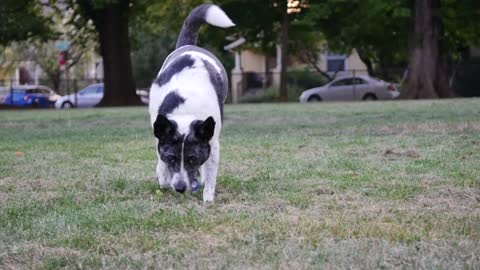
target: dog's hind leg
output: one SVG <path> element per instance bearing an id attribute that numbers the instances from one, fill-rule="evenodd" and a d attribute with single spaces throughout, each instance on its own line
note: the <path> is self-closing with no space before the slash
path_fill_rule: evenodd
<path id="1" fill-rule="evenodd" d="M 211 150 L 209 159 L 205 163 L 201 170 L 201 182 L 204 183 L 203 198 L 203 202 L 213 202 L 215 193 L 217 173 L 218 171 L 218 167 L 220 152 L 220 148 L 219 141 L 217 140 L 211 144 Z"/>

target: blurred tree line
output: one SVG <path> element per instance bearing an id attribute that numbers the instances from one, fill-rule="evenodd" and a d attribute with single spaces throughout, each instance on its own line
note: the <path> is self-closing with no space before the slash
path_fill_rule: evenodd
<path id="1" fill-rule="evenodd" d="M 226 37 L 237 38 L 241 36 L 247 39 L 245 47 L 274 56 L 276 44 L 282 44 L 283 54 L 296 57 L 309 64 L 321 74 L 328 76 L 316 66 L 319 49 L 327 46 L 329 51 L 349 54 L 354 47 L 372 75 L 388 79 L 391 67 L 396 67 L 406 70 L 402 97 L 407 98 L 424 98 L 449 97 L 453 95 L 448 82 L 455 65 L 470 47 L 480 44 L 480 0 L 392 0 L 388 1 L 362 0 L 218 0 L 213 2 L 221 6 L 238 26 L 228 29 L 205 27 L 201 29 L 199 45 L 208 48 L 221 58 L 229 71 L 233 63 L 233 56 L 223 50 L 223 46 L 231 42 Z M 74 13 L 66 23 L 77 29 L 86 29 L 99 44 L 98 49 L 104 60 L 105 81 L 106 93 L 101 105 L 132 105 L 140 103 L 134 93 L 135 83 L 142 87 L 148 86 L 156 75 L 164 59 L 174 48 L 177 36 L 184 20 L 192 8 L 207 1 L 195 0 L 44 0 L 41 5 L 56 6 L 63 5 L 59 12 L 69 9 Z M 8 22 L 0 26 L 0 46 L 15 40 L 50 39 L 56 34 L 51 29 L 49 19 L 42 16 L 38 2 L 31 0 L 3 0 L 0 4 L 0 17 Z M 28 17 L 15 9 L 20 1 L 28 8 Z"/>

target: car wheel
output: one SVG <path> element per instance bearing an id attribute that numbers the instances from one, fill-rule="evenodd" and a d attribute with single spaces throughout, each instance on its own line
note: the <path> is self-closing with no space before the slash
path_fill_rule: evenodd
<path id="1" fill-rule="evenodd" d="M 378 99 L 376 95 L 374 94 L 366 94 L 363 98 L 364 101 L 374 101 Z"/>
<path id="2" fill-rule="evenodd" d="M 320 97 L 316 95 L 313 95 L 308 98 L 308 102 L 320 102 L 322 99 Z"/>
<path id="3" fill-rule="evenodd" d="M 73 108 L 73 104 L 69 101 L 65 101 L 64 103 L 63 101 L 61 108 L 66 109 L 68 109 Z"/>

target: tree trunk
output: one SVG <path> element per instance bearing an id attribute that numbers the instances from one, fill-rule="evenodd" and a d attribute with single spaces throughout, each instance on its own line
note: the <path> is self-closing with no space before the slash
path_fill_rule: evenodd
<path id="1" fill-rule="evenodd" d="M 281 29 L 281 61 L 280 84 L 280 102 L 288 102 L 287 76 L 287 61 L 288 53 L 287 55 L 288 49 L 288 33 L 289 21 L 287 7 L 287 1 L 285 1 L 284 6 L 282 22 Z"/>
<path id="2" fill-rule="evenodd" d="M 97 11 L 93 19 L 96 28 L 99 34 L 100 44 L 100 48 L 103 60 L 104 72 L 104 96 L 98 106 L 118 106 L 141 105 L 139 97 L 135 94 L 135 84 L 133 79 L 132 66 L 130 56 L 130 50 L 128 30 L 129 4 L 129 0 L 121 0 L 107 5 L 102 9 Z"/>
<path id="3" fill-rule="evenodd" d="M 374 67 L 373 69 L 373 64 L 370 58 L 366 56 L 364 50 L 360 48 L 357 48 L 357 53 L 360 59 L 366 65 L 368 74 L 371 76 L 375 76 Z"/>
<path id="4" fill-rule="evenodd" d="M 409 36 L 409 61 L 408 72 L 405 87 L 400 96 L 402 99 L 416 99 L 446 97 L 451 97 L 452 95 L 448 85 L 448 81 L 446 59 L 442 48 L 443 28 L 440 16 L 440 0 L 410 0 L 411 8 L 412 12 L 411 25 Z"/>

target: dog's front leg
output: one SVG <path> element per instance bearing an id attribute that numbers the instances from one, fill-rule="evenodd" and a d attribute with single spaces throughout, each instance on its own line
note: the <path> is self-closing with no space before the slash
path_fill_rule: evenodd
<path id="1" fill-rule="evenodd" d="M 218 170 L 218 166 L 220 153 L 220 148 L 218 139 L 211 143 L 211 149 L 210 156 L 202 168 L 201 173 L 202 180 L 205 184 L 203 192 L 203 199 L 204 203 L 209 202 L 213 202 L 215 193 L 216 183 L 216 179 Z"/>
<path id="2" fill-rule="evenodd" d="M 156 172 L 157 179 L 160 185 L 160 187 L 164 189 L 169 187 L 170 185 L 170 181 L 168 173 L 168 169 L 165 163 L 160 160 L 159 160 L 157 165 Z"/>

